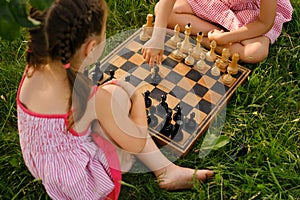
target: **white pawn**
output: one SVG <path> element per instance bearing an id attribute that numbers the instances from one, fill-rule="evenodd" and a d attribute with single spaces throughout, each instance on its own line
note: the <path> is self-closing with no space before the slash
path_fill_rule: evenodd
<path id="1" fill-rule="evenodd" d="M 206 69 L 205 54 L 206 53 L 202 52 L 200 54 L 200 59 L 196 64 L 197 69 L 200 71 L 205 70 Z"/>
<path id="2" fill-rule="evenodd" d="M 217 67 L 218 63 L 215 63 L 212 69 L 211 70 L 211 74 L 214 76 L 220 76 L 221 74 L 221 72 L 218 66 Z"/>
<path id="3" fill-rule="evenodd" d="M 233 79 L 234 78 L 230 75 L 232 74 L 225 74 L 223 78 L 223 80 L 224 84 L 229 85 L 232 83 Z"/>
<path id="4" fill-rule="evenodd" d="M 149 38 L 147 33 L 146 32 L 146 25 L 143 25 L 142 27 L 142 31 L 139 38 L 140 38 L 141 41 L 147 41 Z"/>
<path id="5" fill-rule="evenodd" d="M 185 56 L 181 51 L 180 48 L 181 50 L 181 43 L 179 42 L 178 41 L 176 50 L 173 51 L 171 55 L 176 59 L 179 60 L 183 59 Z"/>
<path id="6" fill-rule="evenodd" d="M 188 56 L 185 58 L 185 64 L 188 65 L 193 65 L 195 60 L 194 59 L 191 54 L 192 54 L 193 50 L 192 48 L 190 49 L 189 50 Z"/>

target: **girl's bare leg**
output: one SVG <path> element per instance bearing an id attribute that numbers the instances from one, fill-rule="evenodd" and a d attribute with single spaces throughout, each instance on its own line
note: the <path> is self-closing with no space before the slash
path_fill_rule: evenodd
<path id="1" fill-rule="evenodd" d="M 218 46 L 217 45 L 216 51 L 220 56 L 222 53 L 223 48 L 229 48 L 231 54 L 235 53 L 239 53 L 240 57 L 240 61 L 247 63 L 257 63 L 263 61 L 268 56 L 269 50 L 270 41 L 268 37 L 264 36 L 254 38 L 245 40 L 239 43 L 234 43 L 230 45 Z M 202 45 L 208 49 L 209 49 L 209 43 L 210 43 L 207 37 L 203 37 Z"/>
<path id="2" fill-rule="evenodd" d="M 209 170 L 199 170 L 195 171 L 194 169 L 180 167 L 176 165 L 170 161 L 163 155 L 149 135 L 145 146 L 142 152 L 136 155 L 150 170 L 154 172 L 155 176 L 159 179 L 159 186 L 164 189 L 170 190 L 183 189 L 187 189 L 192 187 L 193 178 L 197 180 L 204 181 L 213 175 L 213 172 Z M 124 93 L 120 87 L 114 85 L 110 85 L 103 88 L 113 93 L 119 95 L 118 97 L 119 103 L 123 109 L 129 110 L 129 98 L 125 95 L 120 96 L 120 94 L 124 94 Z M 144 116 L 146 121 L 146 112 Z"/>
<path id="3" fill-rule="evenodd" d="M 192 35 L 196 35 L 197 33 L 201 32 L 205 35 L 208 35 L 207 34 L 210 30 L 217 29 L 218 27 L 198 17 L 193 13 L 192 9 L 186 0 L 176 0 L 173 10 L 168 20 L 168 28 L 173 29 L 177 23 L 180 27 L 181 31 L 184 31 L 184 27 L 185 27 L 187 23 L 191 23 L 192 27 L 191 32 Z M 159 2 L 156 6 L 155 10 L 159 9 Z"/>

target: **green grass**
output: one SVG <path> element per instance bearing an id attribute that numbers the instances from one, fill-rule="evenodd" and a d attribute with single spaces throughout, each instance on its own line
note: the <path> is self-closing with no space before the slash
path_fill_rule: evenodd
<path id="1" fill-rule="evenodd" d="M 204 184 L 197 184 L 192 190 L 169 192 L 159 189 L 152 173 L 138 174 L 127 174 L 123 176 L 123 181 L 128 184 L 122 186 L 120 199 L 241 199 L 300 199 L 300 128 L 299 124 L 300 118 L 300 44 L 299 40 L 300 20 L 299 5 L 298 0 L 291 0 L 295 9 L 292 22 L 284 25 L 283 34 L 270 49 L 269 57 L 262 63 L 251 65 L 245 65 L 253 71 L 248 79 L 236 92 L 227 105 L 226 119 L 222 133 L 230 138 L 230 142 L 222 148 L 212 152 L 203 159 L 199 159 L 197 151 L 201 145 L 200 140 L 185 158 L 175 161 L 178 165 L 201 168 L 205 167 L 215 170 L 216 176 Z M 0 199 L 49 199 L 40 181 L 36 180 L 32 177 L 24 164 L 18 140 L 15 97 L 18 85 L 25 65 L 24 54 L 27 39 L 23 36 L 12 43 L 0 40 L 0 78 L 1 82 L 0 93 L 0 150 L 1 154 L 0 161 Z M 110 14 L 107 27 L 108 37 L 124 31 L 140 27 L 145 21 L 147 14 L 153 11 L 154 1 L 147 0 L 131 1 L 127 0 L 121 1 L 109 0 Z M 231 162 L 226 158 L 234 151 L 241 142 L 248 147 L 248 154 L 240 158 L 235 162 Z"/>

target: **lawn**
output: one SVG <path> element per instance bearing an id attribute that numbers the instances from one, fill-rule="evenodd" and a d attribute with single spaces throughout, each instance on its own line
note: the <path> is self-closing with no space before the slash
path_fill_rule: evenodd
<path id="1" fill-rule="evenodd" d="M 124 183 L 121 190 L 120 199 L 240 199 L 300 199 L 300 58 L 300 19 L 300 4 L 298 0 L 291 0 L 294 8 L 293 19 L 290 23 L 284 25 L 283 32 L 274 45 L 270 47 L 269 57 L 263 62 L 256 64 L 243 64 L 253 71 L 244 84 L 240 86 L 227 105 L 225 123 L 221 134 L 227 136 L 230 142 L 222 148 L 212 151 L 205 157 L 200 159 L 197 151 L 201 145 L 201 140 L 195 144 L 193 148 L 185 158 L 180 159 L 175 162 L 183 166 L 201 168 L 209 168 L 214 170 L 216 175 L 206 183 L 199 183 L 191 190 L 169 192 L 159 189 L 152 173 L 134 174 L 130 173 L 123 176 Z M 0 150 L 1 154 L 0 161 L 0 199 L 49 199 L 40 181 L 33 178 L 24 164 L 20 148 L 17 127 L 16 106 L 15 101 L 17 88 L 25 66 L 24 52 L 26 47 L 26 34 L 23 32 L 18 40 L 11 42 L 0 40 L 0 78 L 1 82 L 0 93 Z M 155 1 L 149 0 L 132 1 L 128 0 L 119 1 L 115 0 L 107 0 L 110 10 L 107 28 L 107 38 L 121 32 L 141 27 L 145 21 L 147 13 L 152 13 Z M 236 151 L 240 144 L 244 144 L 247 149 L 247 154 L 240 157 L 234 162 L 228 159 L 229 155 Z"/>

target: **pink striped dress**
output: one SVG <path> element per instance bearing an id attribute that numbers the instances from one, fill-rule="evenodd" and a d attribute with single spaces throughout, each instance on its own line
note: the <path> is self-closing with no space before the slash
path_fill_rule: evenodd
<path id="1" fill-rule="evenodd" d="M 68 114 L 62 115 L 48 115 L 35 113 L 27 109 L 21 102 L 19 98 L 20 90 L 24 79 L 23 77 L 18 91 L 17 98 L 18 127 L 21 147 L 24 160 L 26 165 L 33 176 L 37 179 L 41 179 L 44 186 L 49 196 L 53 199 L 61 200 L 82 199 L 92 200 L 97 199 L 117 199 L 120 191 L 120 184 L 121 176 L 120 167 L 116 150 L 112 144 L 98 135 L 92 133 L 90 126 L 85 133 L 77 133 L 73 130 L 67 131 L 67 123 Z"/>
<path id="2" fill-rule="evenodd" d="M 205 20 L 218 24 L 222 26 L 228 30 L 235 30 L 257 19 L 259 15 L 260 11 L 259 5 L 261 1 L 257 0 L 187 0 L 193 11 L 197 16 Z M 278 0 L 277 12 L 274 24 L 272 28 L 269 32 L 264 35 L 270 38 L 271 43 L 274 43 L 281 33 L 283 23 L 290 21 L 292 17 L 292 13 L 293 9 L 289 0 Z"/>

